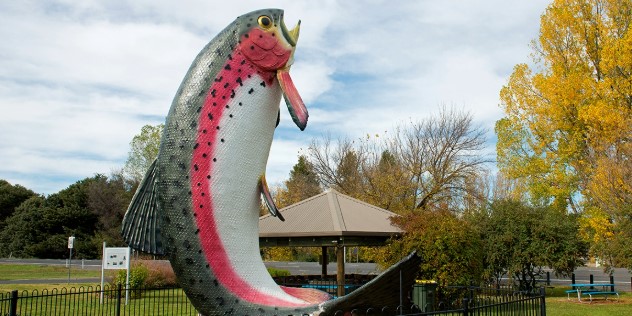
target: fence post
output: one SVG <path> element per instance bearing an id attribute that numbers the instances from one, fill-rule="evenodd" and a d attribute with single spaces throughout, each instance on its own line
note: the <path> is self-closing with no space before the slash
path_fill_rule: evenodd
<path id="1" fill-rule="evenodd" d="M 121 299 L 122 295 L 121 293 L 122 291 L 122 284 L 120 283 L 118 284 L 117 295 L 116 311 L 115 315 L 118 316 L 120 316 Z"/>
<path id="2" fill-rule="evenodd" d="M 464 298 L 463 301 L 463 315 L 465 316 L 469 316 L 469 300 L 468 298 Z"/>
<path id="3" fill-rule="evenodd" d="M 11 293 L 11 304 L 9 314 L 9 316 L 17 316 L 17 308 L 18 294 L 18 290 L 13 290 Z"/>
<path id="4" fill-rule="evenodd" d="M 547 271 L 546 274 L 546 285 L 549 286 L 551 285 L 550 271 Z"/>
<path id="5" fill-rule="evenodd" d="M 576 274 L 572 273 L 571 278 L 571 282 L 572 284 L 576 284 L 576 280 L 575 275 Z M 575 290 L 575 287 L 572 287 L 573 290 Z"/>
<path id="6" fill-rule="evenodd" d="M 614 289 L 614 278 L 613 274 L 610 274 L 609 278 L 610 280 L 610 284 L 612 284 L 611 287 L 611 292 L 612 292 L 616 291 Z"/>
<path id="7" fill-rule="evenodd" d="M 589 277 L 589 282 L 590 284 L 594 284 L 594 278 L 593 274 L 590 274 Z M 590 289 L 594 289 L 593 285 L 592 287 L 591 285 Z"/>
<path id="8" fill-rule="evenodd" d="M 541 287 L 540 290 L 540 296 L 541 294 L 540 301 L 540 316 L 546 316 L 546 309 L 545 298 L 546 292 L 544 287 Z"/>

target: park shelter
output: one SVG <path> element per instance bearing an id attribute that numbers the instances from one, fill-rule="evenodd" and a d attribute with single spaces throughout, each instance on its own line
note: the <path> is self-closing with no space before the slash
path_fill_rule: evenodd
<path id="1" fill-rule="evenodd" d="M 335 247 L 337 259 L 337 279 L 339 295 L 344 291 L 344 248 L 355 246 L 377 246 L 384 245 L 389 238 L 401 236 L 401 229 L 392 224 L 390 218 L 398 215 L 391 212 L 340 193 L 332 188 L 322 193 L 279 210 L 286 221 L 281 221 L 277 218 L 270 215 L 260 216 L 259 225 L 260 247 L 275 247 L 279 246 L 296 247 L 322 247 L 322 273 L 324 277 L 327 273 L 326 267 L 327 261 L 327 247 Z"/>

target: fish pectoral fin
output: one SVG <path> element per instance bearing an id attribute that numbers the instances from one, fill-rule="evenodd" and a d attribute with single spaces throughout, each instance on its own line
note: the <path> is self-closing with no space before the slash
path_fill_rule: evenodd
<path id="1" fill-rule="evenodd" d="M 265 204 L 269 211 L 272 216 L 278 217 L 282 221 L 286 221 L 282 215 L 279 211 L 274 202 L 266 182 L 265 175 L 261 175 L 259 179 L 259 190 Z"/>
<path id="2" fill-rule="evenodd" d="M 156 161 L 154 161 L 139 186 L 129 206 L 122 223 L 122 235 L 124 240 L 131 248 L 151 254 L 161 255 L 165 254 L 161 233 L 161 216 L 157 202 L 156 179 Z"/>

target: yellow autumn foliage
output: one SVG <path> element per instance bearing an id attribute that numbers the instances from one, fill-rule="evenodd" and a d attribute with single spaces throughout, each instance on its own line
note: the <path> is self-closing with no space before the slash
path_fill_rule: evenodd
<path id="1" fill-rule="evenodd" d="M 538 204 L 556 204 L 561 209 L 573 209 L 584 212 L 582 223 L 584 238 L 593 242 L 593 249 L 611 249 L 602 245 L 610 238 L 619 238 L 612 235 L 612 231 L 626 231 L 616 228 L 630 219 L 632 195 L 632 93 L 632 0 L 554 0 L 541 17 L 540 35 L 533 43 L 533 65 L 517 64 L 507 84 L 500 92 L 501 104 L 506 117 L 496 123 L 498 166 L 504 177 L 522 183 L 520 196 Z"/>

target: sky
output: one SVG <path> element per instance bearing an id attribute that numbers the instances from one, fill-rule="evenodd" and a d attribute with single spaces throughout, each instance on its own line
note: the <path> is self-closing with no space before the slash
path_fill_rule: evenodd
<path id="1" fill-rule="evenodd" d="M 338 1 L 332 0 L 243 1 L 91 0 L 26 0 L 0 2 L 0 178 L 42 194 L 55 193 L 78 181 L 98 173 L 108 175 L 122 168 L 128 156 L 130 142 L 143 126 L 163 123 L 176 90 L 194 58 L 206 43 L 239 15 L 262 8 L 280 8 L 285 10 L 285 23 L 291 27 L 300 19 L 301 30 L 291 74 L 310 114 L 307 129 L 302 132 L 296 127 L 282 103 L 281 122 L 276 131 L 268 163 L 266 176 L 270 185 L 279 184 L 288 177 L 291 168 L 313 139 L 329 135 L 333 138 L 355 138 L 384 133 L 403 123 L 422 120 L 448 106 L 469 112 L 477 124 L 488 130 L 489 152 L 494 152 L 494 123 L 503 116 L 498 94 L 517 63 L 530 63 L 530 42 L 538 36 L 540 17 L 551 0 Z"/>

